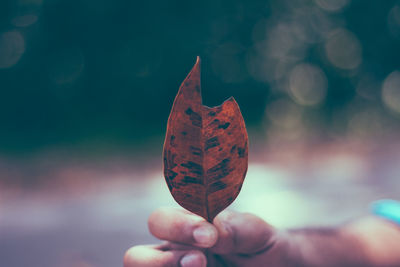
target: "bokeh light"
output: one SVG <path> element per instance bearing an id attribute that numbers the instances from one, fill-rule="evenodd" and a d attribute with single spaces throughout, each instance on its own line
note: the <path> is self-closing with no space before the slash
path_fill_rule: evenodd
<path id="1" fill-rule="evenodd" d="M 399 114 L 400 114 L 400 71 L 395 71 L 391 73 L 390 73 L 384 81 L 383 83 L 382 90 L 382 99 L 385 105 L 391 110 Z"/>
<path id="2" fill-rule="evenodd" d="M 380 91 L 381 83 L 376 77 L 375 78 L 373 73 L 364 73 L 366 74 L 362 75 L 357 83 L 356 90 L 357 94 L 362 97 L 369 100 L 376 100 L 380 98 Z"/>
<path id="3" fill-rule="evenodd" d="M 389 31 L 393 37 L 398 38 L 400 38 L 400 4 L 395 4 L 391 9 L 388 14 L 387 21 Z"/>
<path id="4" fill-rule="evenodd" d="M 26 27 L 31 25 L 37 22 L 38 18 L 38 16 L 34 14 L 30 14 L 26 15 L 20 16 L 14 18 L 12 21 L 13 25 L 17 27 Z"/>
<path id="5" fill-rule="evenodd" d="M 282 128 L 290 129 L 294 129 L 298 128 L 302 118 L 302 109 L 297 105 L 291 101 L 287 99 L 279 99 L 273 102 L 267 107 L 266 112 L 267 116 L 272 123 Z"/>
<path id="6" fill-rule="evenodd" d="M 383 136 L 387 125 L 386 121 L 381 112 L 376 108 L 363 108 L 365 109 L 360 109 L 356 111 L 351 115 L 349 119 L 348 126 L 349 135 L 356 140 L 366 140 L 379 137 L 379 136 Z"/>
<path id="7" fill-rule="evenodd" d="M 272 145 L 276 144 L 296 142 L 300 142 L 305 136 L 304 121 L 303 123 L 304 112 L 302 107 L 289 99 L 283 98 L 270 103 L 266 109 L 266 123 L 269 127 L 267 132 L 267 136 L 265 137 Z"/>
<path id="8" fill-rule="evenodd" d="M 5 32 L 0 35 L 0 69 L 9 68 L 13 66 L 18 63 L 25 51 L 25 41 L 23 35 L 18 31 L 11 31 L 9 32 Z"/>
<path id="9" fill-rule="evenodd" d="M 336 12 L 339 11 L 349 4 L 350 0 L 315 0 L 318 5 L 319 6 L 325 10 L 330 11 Z"/>
<path id="10" fill-rule="evenodd" d="M 16 27 L 17 27 L 21 28 L 30 26 L 34 24 L 38 21 L 41 12 L 43 1 L 44 0 L 18 0 L 16 1 L 15 1 L 18 8 L 14 18 L 12 18 L 11 23 Z"/>
<path id="11" fill-rule="evenodd" d="M 289 84 L 290 92 L 292 97 L 298 104 L 307 106 L 311 106 L 320 104 L 324 99 L 326 94 L 327 88 L 327 82 L 326 77 L 322 70 L 318 67 L 310 64 L 303 64 L 298 65 L 291 71 L 289 79 Z"/>
<path id="12" fill-rule="evenodd" d="M 325 52 L 328 59 L 332 65 L 339 68 L 347 70 L 355 69 L 361 64 L 362 60 L 362 50 L 361 45 L 359 41 L 355 35 L 349 31 L 345 29 L 341 28 L 342 29 L 337 29 L 330 33 L 329 37 L 325 44 Z"/>

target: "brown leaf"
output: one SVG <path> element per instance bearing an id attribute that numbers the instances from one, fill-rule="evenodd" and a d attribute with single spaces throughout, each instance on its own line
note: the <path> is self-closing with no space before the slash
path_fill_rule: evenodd
<path id="1" fill-rule="evenodd" d="M 200 78 L 200 61 L 199 56 L 195 65 L 182 84 L 175 99 L 168 122 L 163 154 L 164 162 L 164 175 L 170 191 L 174 198 L 181 206 L 211 222 L 215 216 L 233 202 L 239 193 L 247 171 L 248 161 L 248 139 L 244 121 L 237 103 L 232 96 L 221 105 L 213 108 L 202 105 Z"/>

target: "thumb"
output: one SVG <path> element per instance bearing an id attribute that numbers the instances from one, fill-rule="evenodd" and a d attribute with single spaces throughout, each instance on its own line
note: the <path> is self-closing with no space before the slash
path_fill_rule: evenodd
<path id="1" fill-rule="evenodd" d="M 276 232 L 273 227 L 260 218 L 249 213 L 240 213 L 229 211 L 223 211 L 214 219 L 213 223 L 217 229 L 218 233 L 218 239 L 216 244 L 211 249 L 214 253 L 221 254 L 237 253 L 244 254 L 257 254 L 265 251 L 272 247 L 275 243 L 275 239 L 274 237 Z"/>

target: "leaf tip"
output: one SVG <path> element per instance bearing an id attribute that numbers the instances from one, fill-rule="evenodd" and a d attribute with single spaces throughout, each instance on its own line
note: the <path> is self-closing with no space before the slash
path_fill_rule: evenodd
<path id="1" fill-rule="evenodd" d="M 197 56 L 195 65 L 194 66 L 192 70 L 192 72 L 197 72 L 198 74 L 199 75 L 200 75 L 201 65 L 201 60 L 200 56 Z"/>
<path id="2" fill-rule="evenodd" d="M 196 64 L 200 64 L 201 63 L 201 59 L 200 56 L 197 56 L 196 59 Z"/>

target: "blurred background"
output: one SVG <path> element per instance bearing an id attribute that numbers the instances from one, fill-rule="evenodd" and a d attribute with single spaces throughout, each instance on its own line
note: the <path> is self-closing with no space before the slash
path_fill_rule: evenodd
<path id="1" fill-rule="evenodd" d="M 202 59 L 202 80 L 203 102 L 209 106 L 218 105 L 233 95 L 240 106 L 248 128 L 250 143 L 250 166 L 242 191 L 232 206 L 236 210 L 254 212 L 277 227 L 297 227 L 317 225 L 334 225 L 367 214 L 370 201 L 383 198 L 400 198 L 400 51 L 400 1 L 324 0 L 255 0 L 251 1 L 225 0 L 182 1 L 80 0 L 0 0 L 0 265 L 7 267 L 31 266 L 36 267 L 98 267 L 121 266 L 124 251 L 132 245 L 157 241 L 147 233 L 146 220 L 152 210 L 161 205 L 177 206 L 169 193 L 162 174 L 161 153 L 167 118 L 178 88 L 199 55 Z"/>

